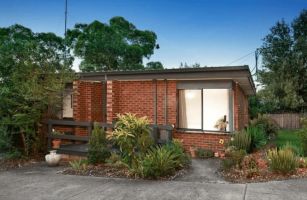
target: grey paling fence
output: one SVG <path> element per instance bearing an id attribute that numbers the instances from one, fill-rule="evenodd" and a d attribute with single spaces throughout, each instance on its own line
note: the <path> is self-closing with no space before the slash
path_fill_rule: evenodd
<path id="1" fill-rule="evenodd" d="M 278 125 L 282 128 L 289 129 L 298 129 L 301 127 L 300 124 L 300 118 L 306 116 L 306 112 L 305 114 L 299 113 L 282 113 L 280 114 L 267 114 L 271 119 L 275 120 Z"/>

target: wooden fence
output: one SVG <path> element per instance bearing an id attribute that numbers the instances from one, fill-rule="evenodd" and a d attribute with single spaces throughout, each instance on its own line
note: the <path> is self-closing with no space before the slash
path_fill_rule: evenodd
<path id="1" fill-rule="evenodd" d="M 300 124 L 300 118 L 305 116 L 306 118 L 306 112 L 305 114 L 295 113 L 284 113 L 280 114 L 267 114 L 270 118 L 276 121 L 278 125 L 282 128 L 289 129 L 298 129 L 301 127 Z"/>

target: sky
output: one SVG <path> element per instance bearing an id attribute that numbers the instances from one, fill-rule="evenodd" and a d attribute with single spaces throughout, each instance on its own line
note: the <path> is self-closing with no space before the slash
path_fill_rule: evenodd
<path id="1" fill-rule="evenodd" d="M 251 71 L 255 65 L 254 51 L 262 45 L 262 39 L 268 34 L 271 27 L 279 20 L 283 19 L 289 23 L 298 15 L 303 8 L 307 9 L 307 0 L 193 0 L 68 0 L 68 28 L 72 28 L 77 23 L 89 23 L 96 20 L 106 23 L 114 16 L 122 16 L 135 25 L 138 29 L 154 31 L 157 35 L 157 42 L 161 48 L 156 50 L 149 60 L 144 59 L 144 63 L 151 61 L 160 61 L 167 68 L 179 67 L 180 63 L 194 64 L 198 63 L 202 66 L 250 65 Z M 64 35 L 64 0 L 0 0 L 0 27 L 6 27 L 17 23 L 30 28 L 35 32 L 53 32 L 60 36 Z M 74 69 L 78 70 L 79 59 L 74 64 Z"/>

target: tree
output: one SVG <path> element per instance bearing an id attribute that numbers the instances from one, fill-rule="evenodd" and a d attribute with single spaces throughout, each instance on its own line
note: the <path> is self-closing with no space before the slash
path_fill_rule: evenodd
<path id="1" fill-rule="evenodd" d="M 155 62 L 148 62 L 146 65 L 145 69 L 148 70 L 163 70 L 164 68 L 161 62 L 157 61 Z"/>
<path id="2" fill-rule="evenodd" d="M 263 68 L 259 73 L 259 80 L 263 86 L 263 90 L 260 92 L 261 100 L 264 104 L 270 105 L 272 111 L 296 111 L 307 101 L 307 87 L 306 83 L 307 71 L 307 54 L 306 50 L 307 44 L 307 11 L 303 9 L 298 18 L 294 20 L 291 26 L 286 23 L 284 20 L 277 22 L 275 26 L 271 28 L 270 33 L 264 38 L 264 42 L 260 51 L 262 55 L 263 64 Z"/>
<path id="3" fill-rule="evenodd" d="M 84 60 L 80 63 L 80 70 L 84 72 L 95 71 L 122 70 L 133 70 L 144 69 L 142 62 L 143 58 L 149 58 L 154 53 L 154 49 L 156 46 L 156 40 L 157 38 L 155 33 L 147 30 L 143 31 L 138 29 L 131 23 L 126 20 L 122 17 L 114 17 L 110 19 L 109 24 L 105 24 L 98 21 L 94 21 L 89 24 L 76 24 L 74 28 L 68 31 L 68 42 L 74 50 L 74 54 Z"/>
<path id="4" fill-rule="evenodd" d="M 184 65 L 182 61 L 179 66 L 179 68 L 200 68 L 201 66 L 199 63 L 195 63 L 191 65 L 188 65 L 185 61 Z"/>
<path id="5" fill-rule="evenodd" d="M 13 138 L 8 136 L 7 131 L 11 135 L 16 132 L 22 139 L 24 146 L 24 151 L 27 156 L 30 152 L 31 148 L 37 144 L 37 133 L 43 114 L 50 106 L 55 113 L 61 103 L 61 95 L 66 82 L 71 81 L 74 76 L 71 69 L 72 57 L 67 54 L 67 61 L 64 65 L 64 55 L 65 47 L 63 38 L 59 37 L 52 33 L 34 33 L 29 29 L 20 25 L 14 25 L 7 28 L 0 28 L 0 117 L 0 125 L 2 130 L 7 130 L 0 132 L 0 137 Z M 15 146 L 11 144 L 11 149 Z"/>

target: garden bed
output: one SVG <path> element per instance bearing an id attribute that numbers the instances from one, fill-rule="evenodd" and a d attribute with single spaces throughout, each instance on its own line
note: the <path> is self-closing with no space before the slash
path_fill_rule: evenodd
<path id="1" fill-rule="evenodd" d="M 140 177 L 134 176 L 127 168 L 115 167 L 108 164 L 98 164 L 96 165 L 89 165 L 83 170 L 78 170 L 74 169 L 71 167 L 67 168 L 62 171 L 62 174 L 69 175 L 92 176 L 99 177 L 104 177 L 123 178 L 136 179 L 140 179 Z M 183 176 L 186 172 L 187 174 L 188 168 L 183 168 L 183 169 L 176 171 L 174 174 L 162 177 L 159 177 L 155 179 L 149 179 L 148 177 L 148 180 L 173 180 L 178 177 Z"/>
<path id="2" fill-rule="evenodd" d="M 36 158 L 32 158 L 30 159 L 0 159 L 0 171 L 6 171 L 12 169 L 20 168 L 24 167 L 33 166 L 37 164 L 42 162 L 43 160 L 44 159 Z"/>
<path id="3" fill-rule="evenodd" d="M 241 168 L 232 168 L 228 170 L 221 170 L 221 174 L 225 180 L 230 182 L 237 183 L 263 182 L 279 180 L 293 179 L 302 178 L 307 178 L 307 168 L 298 168 L 292 173 L 283 174 L 279 173 L 275 173 L 270 170 L 268 166 L 268 163 L 265 157 L 265 150 L 262 150 L 249 155 L 244 158 L 242 166 Z M 257 167 L 251 168 L 245 165 L 244 166 L 244 162 L 247 163 L 246 161 L 251 158 L 253 158 L 256 162 Z"/>

